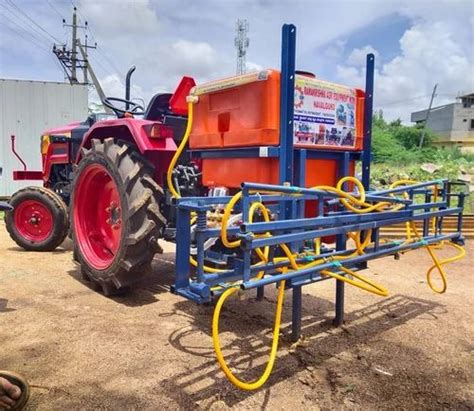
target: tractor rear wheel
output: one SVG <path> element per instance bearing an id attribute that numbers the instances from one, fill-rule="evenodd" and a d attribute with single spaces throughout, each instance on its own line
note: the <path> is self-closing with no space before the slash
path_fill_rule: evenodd
<path id="1" fill-rule="evenodd" d="M 28 187 L 18 191 L 11 197 L 10 204 L 14 210 L 6 212 L 5 218 L 6 226 L 11 238 L 21 247 L 29 251 L 51 251 L 57 248 L 64 240 L 68 233 L 69 221 L 67 208 L 61 197 L 51 190 L 41 187 Z"/>
<path id="2" fill-rule="evenodd" d="M 146 273 L 155 254 L 160 251 L 158 240 L 161 235 L 162 228 L 166 222 L 160 211 L 159 206 L 163 191 L 153 178 L 153 168 L 127 143 L 108 138 L 103 141 L 93 139 L 90 150 L 83 150 L 83 157 L 79 164 L 74 177 L 71 205 L 71 221 L 75 255 L 81 267 L 83 276 L 97 285 L 101 286 L 105 295 L 112 295 L 143 277 Z"/>

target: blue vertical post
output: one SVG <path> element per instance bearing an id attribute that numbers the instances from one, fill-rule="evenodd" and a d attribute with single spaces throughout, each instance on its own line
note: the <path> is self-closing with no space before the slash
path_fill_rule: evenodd
<path id="1" fill-rule="evenodd" d="M 189 273 L 190 275 L 189 257 L 191 240 L 190 229 L 190 211 L 178 205 L 177 206 L 177 221 L 176 238 L 180 240 L 176 242 L 176 251 L 175 262 L 176 266 L 175 273 L 175 281 L 174 288 L 177 289 L 189 287 Z"/>
<path id="2" fill-rule="evenodd" d="M 291 338 L 293 342 L 297 342 L 301 335 L 302 310 L 302 286 L 294 286 L 292 293 L 292 334 Z"/>
<path id="3" fill-rule="evenodd" d="M 294 103 L 295 64 L 296 40 L 296 27 L 291 24 L 284 24 L 282 28 L 282 43 L 281 66 L 280 91 L 280 151 L 279 174 L 279 180 L 280 184 L 287 183 L 293 184 L 293 133 Z"/>
<path id="4" fill-rule="evenodd" d="M 334 325 L 339 326 L 343 325 L 344 321 L 344 307 L 345 293 L 344 282 L 336 279 L 336 293 L 335 310 L 335 314 Z M 349 175 L 350 155 L 346 150 L 343 154 L 339 164 L 339 169 L 338 171 L 339 175 L 339 179 Z M 336 236 L 336 250 L 338 251 L 346 249 L 346 234 L 344 233 Z M 347 191 L 346 182 L 342 188 L 342 189 Z"/>
<path id="5" fill-rule="evenodd" d="M 282 28 L 281 72 L 280 85 L 280 150 L 279 173 L 279 180 L 280 184 L 288 183 L 294 184 L 294 146 L 293 142 L 294 128 L 294 94 L 295 72 L 296 44 L 296 27 L 291 24 L 284 24 Z M 292 322 L 292 339 L 295 341 L 299 339 L 301 331 L 301 286 L 293 287 Z M 280 219 L 286 219 L 291 218 L 292 211 L 291 204 L 285 204 L 286 202 L 280 204 Z"/>
<path id="6" fill-rule="evenodd" d="M 301 335 L 302 309 L 302 286 L 293 286 L 292 297 L 292 341 L 294 342 L 298 341 Z M 307 153 L 306 149 L 300 149 L 295 151 L 295 165 L 294 184 L 298 186 L 304 187 L 306 179 L 306 165 Z M 298 208 L 296 218 L 304 218 L 305 200 L 298 201 Z"/>
<path id="7" fill-rule="evenodd" d="M 375 59 L 374 54 L 368 54 L 366 62 L 366 82 L 365 93 L 364 116 L 363 154 L 362 155 L 362 183 L 365 189 L 369 191 L 370 183 L 371 146 L 372 134 L 373 98 L 374 84 L 374 75 Z"/>

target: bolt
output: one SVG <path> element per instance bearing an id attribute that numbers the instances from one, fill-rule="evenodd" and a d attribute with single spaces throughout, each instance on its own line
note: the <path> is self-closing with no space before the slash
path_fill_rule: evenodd
<path id="1" fill-rule="evenodd" d="M 108 207 L 104 210 L 109 213 L 110 213 L 112 209 L 110 208 L 112 207 Z"/>
<path id="2" fill-rule="evenodd" d="M 106 221 L 107 224 L 111 225 L 112 223 L 112 221 L 109 217 Z"/>

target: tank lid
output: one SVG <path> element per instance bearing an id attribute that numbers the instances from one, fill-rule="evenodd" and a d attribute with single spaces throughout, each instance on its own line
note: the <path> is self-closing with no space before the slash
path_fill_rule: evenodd
<path id="1" fill-rule="evenodd" d="M 307 71 L 301 70 L 297 70 L 296 69 L 295 74 L 298 75 L 311 78 L 316 78 L 316 75 L 314 73 Z"/>

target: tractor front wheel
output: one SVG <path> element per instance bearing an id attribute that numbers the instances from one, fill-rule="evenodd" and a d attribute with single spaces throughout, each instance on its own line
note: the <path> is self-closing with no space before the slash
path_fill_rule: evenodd
<path id="1" fill-rule="evenodd" d="M 10 204 L 14 209 L 11 211 L 7 211 L 5 217 L 6 228 L 9 233 L 11 238 L 22 248 L 29 251 L 51 251 L 57 248 L 64 240 L 68 232 L 69 222 L 67 208 L 60 196 L 51 190 L 41 187 L 28 187 L 18 191 L 11 197 Z"/>
<path id="2" fill-rule="evenodd" d="M 75 174 L 71 203 L 71 216 L 72 232 L 76 258 L 81 266 L 83 277 L 101 286 L 105 295 L 112 295 L 143 277 L 146 273 L 154 256 L 160 249 L 158 242 L 165 220 L 160 212 L 159 204 L 163 191 L 152 177 L 153 170 L 128 143 L 108 138 L 102 142 L 93 138 L 91 149 L 84 152 Z"/>

